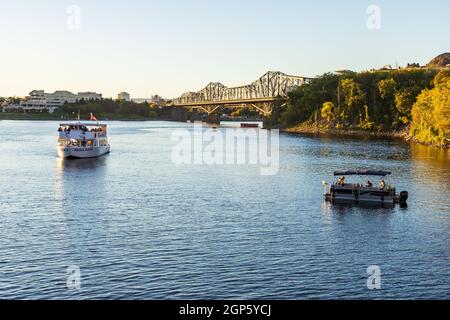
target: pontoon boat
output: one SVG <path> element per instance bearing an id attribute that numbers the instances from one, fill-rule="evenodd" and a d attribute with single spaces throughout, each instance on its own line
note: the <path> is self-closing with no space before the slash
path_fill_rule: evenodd
<path id="1" fill-rule="evenodd" d="M 336 202 L 342 201 L 343 202 L 366 203 L 391 205 L 398 204 L 406 205 L 408 198 L 408 192 L 404 191 L 399 194 L 397 194 L 395 186 L 387 185 L 384 179 L 392 173 L 385 171 L 361 170 L 356 170 L 354 171 L 337 171 L 333 173 L 337 180 L 330 186 L 325 180 L 323 183 L 325 190 L 325 197 L 327 201 Z M 345 178 L 349 176 L 358 176 L 367 178 L 363 183 L 348 183 Z M 382 180 L 375 186 L 369 178 L 370 177 L 376 177 Z"/>

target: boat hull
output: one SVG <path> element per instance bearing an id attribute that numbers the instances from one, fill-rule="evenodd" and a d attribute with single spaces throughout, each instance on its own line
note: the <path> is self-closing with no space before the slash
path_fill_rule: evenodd
<path id="1" fill-rule="evenodd" d="M 333 202 L 354 203 L 380 204 L 385 205 L 393 205 L 397 202 L 397 197 L 387 196 L 380 196 L 360 195 L 359 197 L 355 198 L 354 196 L 350 195 L 334 195 L 328 194 L 325 196 L 326 200 Z"/>
<path id="2" fill-rule="evenodd" d="M 362 203 L 375 204 L 392 205 L 398 202 L 398 197 L 396 194 L 395 189 L 385 189 L 369 187 L 363 187 L 352 185 L 345 185 L 343 186 L 335 185 L 330 188 L 330 191 L 326 193 L 326 199 L 333 202 L 345 202 Z"/>
<path id="3" fill-rule="evenodd" d="M 100 157 L 109 153 L 110 153 L 110 146 L 102 146 L 98 147 L 59 147 L 58 150 L 58 156 L 61 158 L 93 158 Z"/>

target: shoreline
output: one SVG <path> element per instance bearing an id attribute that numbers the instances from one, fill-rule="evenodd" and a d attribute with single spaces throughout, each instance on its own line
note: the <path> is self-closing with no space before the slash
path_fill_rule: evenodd
<path id="1" fill-rule="evenodd" d="M 309 126 L 297 126 L 289 128 L 283 129 L 282 128 L 281 132 L 290 134 L 307 135 L 314 135 L 316 136 L 325 135 L 337 137 L 354 137 L 381 138 L 402 140 L 405 142 L 414 143 L 426 146 L 437 148 L 446 149 L 450 149 L 450 143 L 442 145 L 437 145 L 429 143 L 425 143 L 420 141 L 409 135 L 406 130 L 402 131 L 388 131 L 378 132 L 359 130 L 351 129 L 353 130 L 346 130 L 330 129 L 320 128 Z"/>
<path id="2" fill-rule="evenodd" d="M 364 136 L 378 138 L 392 138 L 408 140 L 408 134 L 405 132 L 391 132 L 387 131 L 379 132 L 375 132 L 360 130 L 354 130 L 356 129 L 349 130 L 327 129 L 322 128 L 304 127 L 291 127 L 293 128 L 282 129 L 281 131 L 285 133 L 298 134 L 324 135 L 339 136 L 343 137 L 348 136 L 346 137 Z"/>
<path id="3" fill-rule="evenodd" d="M 399 131 L 387 131 L 377 132 L 353 129 L 349 130 L 341 129 L 329 129 L 316 127 L 309 125 L 301 125 L 293 127 L 281 129 L 279 131 L 286 134 L 301 135 L 326 136 L 354 138 L 358 137 L 375 138 L 395 139 L 431 147 L 445 149 L 450 149 L 450 142 L 443 145 L 438 145 L 419 141 L 408 134 L 407 130 Z M 77 121 L 73 120 L 61 119 L 60 117 L 47 114 L 29 114 L 7 113 L 0 113 L 0 121 L 56 121 Z M 175 121 L 170 119 L 148 118 L 126 118 L 116 117 L 118 118 L 99 119 L 99 121 L 110 121 L 133 122 L 162 121 Z"/>
<path id="4" fill-rule="evenodd" d="M 12 113 L 0 113 L 0 121 L 4 120 L 5 121 L 76 121 L 78 120 L 65 119 L 58 115 L 53 116 L 48 114 L 34 114 Z M 133 122 L 154 121 L 165 121 L 162 119 L 153 118 L 131 117 L 128 118 L 124 117 L 116 117 L 118 118 L 99 119 L 99 121 L 124 121 Z"/>

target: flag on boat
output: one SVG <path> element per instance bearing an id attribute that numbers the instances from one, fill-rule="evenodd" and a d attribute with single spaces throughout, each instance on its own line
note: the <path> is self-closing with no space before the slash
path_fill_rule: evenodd
<path id="1" fill-rule="evenodd" d="M 98 121 L 94 115 L 92 114 L 94 113 L 90 113 L 91 119 L 90 121 Z"/>

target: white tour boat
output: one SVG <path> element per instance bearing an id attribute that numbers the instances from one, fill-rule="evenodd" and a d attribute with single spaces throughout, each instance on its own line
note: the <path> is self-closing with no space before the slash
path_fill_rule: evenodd
<path id="1" fill-rule="evenodd" d="M 58 132 L 58 155 L 62 158 L 93 158 L 102 156 L 110 152 L 110 147 L 107 135 L 107 124 L 102 124 L 90 122 L 74 122 L 72 123 L 61 123 Z"/>

